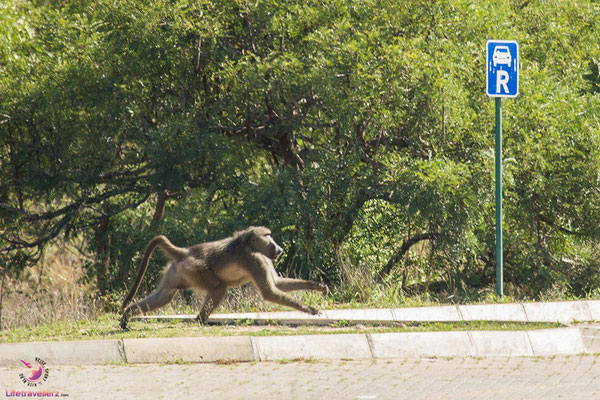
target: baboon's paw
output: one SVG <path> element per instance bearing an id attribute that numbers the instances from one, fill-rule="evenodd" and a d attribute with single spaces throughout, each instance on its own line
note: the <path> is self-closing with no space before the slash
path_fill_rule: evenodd
<path id="1" fill-rule="evenodd" d="M 308 309 L 307 312 L 312 315 L 319 315 L 320 313 L 320 311 L 315 308 L 311 307 L 312 306 L 307 306 Z"/>

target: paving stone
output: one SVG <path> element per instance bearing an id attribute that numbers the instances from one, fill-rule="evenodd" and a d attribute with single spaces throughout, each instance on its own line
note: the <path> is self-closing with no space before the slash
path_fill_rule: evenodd
<path id="1" fill-rule="evenodd" d="M 464 399 L 487 400 L 491 398 L 502 400 L 557 399 L 597 400 L 600 396 L 600 381 L 598 373 L 599 357 L 588 355 L 550 358 L 538 357 L 437 358 L 425 359 L 417 358 L 388 360 L 237 363 L 231 364 L 136 365 L 130 366 L 52 366 L 48 380 L 40 389 L 68 394 L 73 399 L 164 399 L 183 398 L 292 400 L 337 398 L 363 400 L 412 399 Z M 6 390 L 27 389 L 17 375 L 22 371 L 11 368 L 0 368 L 0 387 L 4 396 Z"/>

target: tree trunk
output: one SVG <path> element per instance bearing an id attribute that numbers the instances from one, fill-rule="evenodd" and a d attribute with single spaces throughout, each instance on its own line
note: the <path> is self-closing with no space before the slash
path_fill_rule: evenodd
<path id="1" fill-rule="evenodd" d="M 110 218 L 108 215 L 110 214 L 110 205 L 106 200 L 103 204 L 103 213 L 105 214 L 101 219 L 95 231 L 96 253 L 98 258 L 97 265 L 97 284 L 101 294 L 103 295 L 107 293 L 109 289 L 108 286 L 108 271 L 110 264 L 110 246 L 108 234 Z"/>
<path id="2" fill-rule="evenodd" d="M 2 329 L 2 314 L 3 304 L 4 284 L 6 276 L 6 275 L 3 271 L 2 276 L 2 277 L 0 281 L 0 332 Z"/>
<path id="3" fill-rule="evenodd" d="M 162 218 L 164 214 L 164 210 L 166 201 L 170 196 L 170 193 L 166 190 L 164 190 L 158 194 L 157 200 L 157 204 L 155 210 L 155 212 L 153 218 L 154 222 L 159 222 Z"/>

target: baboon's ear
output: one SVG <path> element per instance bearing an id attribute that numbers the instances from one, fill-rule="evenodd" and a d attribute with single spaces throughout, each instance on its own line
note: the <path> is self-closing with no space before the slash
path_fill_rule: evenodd
<path id="1" fill-rule="evenodd" d="M 257 236 L 255 230 L 251 227 L 241 232 L 240 237 L 242 241 L 242 242 L 248 245 L 250 245 L 251 244 L 253 239 Z"/>

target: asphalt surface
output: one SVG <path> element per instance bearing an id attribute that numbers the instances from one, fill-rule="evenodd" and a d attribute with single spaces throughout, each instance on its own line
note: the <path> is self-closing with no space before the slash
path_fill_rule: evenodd
<path id="1" fill-rule="evenodd" d="M 80 366 L 49 366 L 49 378 L 39 387 L 27 388 L 19 378 L 22 368 L 0 368 L 0 399 L 13 390 L 54 391 L 71 399 L 193 399 L 407 399 L 415 400 L 422 399 L 600 399 L 600 355 L 583 355 L 578 356 L 490 358 L 417 358 L 357 361 L 266 362 L 252 363 L 215 364 Z"/>

